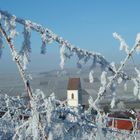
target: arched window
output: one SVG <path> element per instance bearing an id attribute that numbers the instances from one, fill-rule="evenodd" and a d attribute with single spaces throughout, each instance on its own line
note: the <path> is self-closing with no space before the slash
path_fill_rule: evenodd
<path id="1" fill-rule="evenodd" d="M 74 94 L 72 92 L 71 97 L 71 99 L 74 99 Z"/>

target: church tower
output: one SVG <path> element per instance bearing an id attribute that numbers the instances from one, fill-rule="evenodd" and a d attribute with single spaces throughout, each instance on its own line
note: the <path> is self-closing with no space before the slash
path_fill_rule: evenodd
<path id="1" fill-rule="evenodd" d="M 74 107 L 78 107 L 79 104 L 82 104 L 82 100 L 81 85 L 80 78 L 69 78 L 69 80 L 67 90 L 67 102 L 68 106 Z"/>

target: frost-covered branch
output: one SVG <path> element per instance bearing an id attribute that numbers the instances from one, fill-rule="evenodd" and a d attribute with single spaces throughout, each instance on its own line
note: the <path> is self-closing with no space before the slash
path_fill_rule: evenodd
<path id="1" fill-rule="evenodd" d="M 63 44 L 60 48 L 60 58 L 61 62 L 60 60 L 60 67 L 62 71 L 64 69 L 65 57 L 65 46 Z"/>
<path id="2" fill-rule="evenodd" d="M 31 52 L 30 39 L 31 35 L 30 31 L 31 33 L 30 29 L 31 27 L 30 26 L 30 22 L 28 21 L 26 21 L 26 25 L 24 27 L 23 36 L 24 34 L 24 39 L 21 50 L 20 49 L 20 54 L 24 56 L 26 56 L 27 60 L 29 61 L 30 60 L 29 55 L 29 53 Z"/>
<path id="3" fill-rule="evenodd" d="M 94 71 L 92 69 L 89 74 L 89 82 L 92 83 L 94 82 L 94 76 L 93 78 Z"/>
<path id="4" fill-rule="evenodd" d="M 25 85 L 25 87 L 30 98 L 31 100 L 32 98 L 32 93 L 30 85 L 26 75 L 24 69 L 23 65 L 21 64 L 20 57 L 16 51 L 14 46 L 10 37 L 8 37 L 7 33 L 6 33 L 1 24 L 0 25 L 0 31 L 5 39 L 11 51 L 13 58 L 13 59 L 16 63 L 22 79 L 23 79 L 23 81 Z"/>
<path id="5" fill-rule="evenodd" d="M 68 51 L 73 53 L 77 55 L 78 57 L 77 67 L 78 66 L 80 69 L 82 66 L 81 61 L 83 60 L 84 63 L 87 63 L 88 59 L 93 60 L 94 64 L 100 64 L 102 68 L 103 67 L 106 68 L 114 74 L 115 74 L 115 72 L 108 61 L 100 54 L 81 49 L 71 44 L 66 40 L 65 40 L 61 37 L 57 35 L 47 28 L 46 28 L 39 24 L 32 22 L 31 21 L 22 19 L 17 17 L 16 19 L 15 17 L 15 22 L 16 22 L 24 26 L 24 27 L 28 27 L 27 29 L 36 31 L 37 33 L 38 31 L 41 36 L 42 42 L 41 53 L 43 53 L 43 55 L 46 51 L 46 43 L 50 43 L 54 41 L 56 41 L 61 46 L 65 46 L 65 47 Z M 29 32 L 30 31 L 25 30 L 24 33 L 24 38 L 26 38 L 23 44 L 22 51 L 24 47 L 24 49 L 25 52 L 30 52 L 29 37 L 30 39 Z M 8 20 L 13 19 L 13 15 L 9 14 L 8 12 L 0 10 L 1 16 L 1 20 Z M 128 80 L 131 78 L 124 73 L 120 71 L 119 74 L 122 78 L 123 79 Z M 65 55 L 66 59 L 67 57 L 69 58 L 73 55 L 67 55 L 67 52 Z M 25 35 L 26 31 L 28 33 Z M 28 47 L 27 50 L 25 47 Z M 26 55 L 27 57 L 28 59 L 28 55 Z M 93 66 L 94 65 L 90 66 L 93 67 Z M 62 65 L 61 66 L 62 68 Z"/>
<path id="6" fill-rule="evenodd" d="M 103 85 L 102 83 L 103 87 L 99 90 L 98 96 L 94 103 L 95 105 L 95 107 L 98 111 L 98 107 L 96 106 L 100 100 L 104 97 L 107 90 L 111 88 L 112 84 L 116 81 L 114 80 L 118 80 L 116 79 L 120 77 L 118 77 L 119 75 L 119 74 L 123 69 L 127 62 L 131 57 L 133 54 L 137 49 L 140 45 L 140 36 L 138 33 L 136 39 L 136 40 L 134 45 L 131 50 L 127 52 L 127 54 L 125 58 L 121 63 L 120 67 L 116 71 L 114 75 L 115 76 L 112 76 L 109 82 L 107 83 L 109 84 L 105 84 Z M 125 42 L 124 41 L 124 40 L 119 39 L 119 41 Z M 118 35 L 117 33 L 117 37 L 121 37 Z M 114 98 L 113 101 L 114 103 Z M 121 44 L 123 44 L 122 42 Z"/>
<path id="7" fill-rule="evenodd" d="M 4 125 L 7 131 L 12 133 L 13 140 L 27 139 L 36 140 L 40 139 L 43 140 L 46 138 L 58 139 L 65 140 L 65 139 L 70 140 L 73 138 L 78 139 L 85 139 L 86 136 L 88 140 L 89 139 L 98 139 L 98 138 L 100 134 L 101 139 L 110 140 L 108 139 L 113 137 L 114 140 L 121 140 L 122 137 L 128 137 L 138 139 L 139 135 L 138 130 L 135 130 L 135 133 L 131 133 L 128 131 L 122 130 L 118 130 L 108 126 L 108 123 L 114 119 L 116 120 L 120 120 L 120 119 L 121 118 L 112 118 L 104 115 L 102 116 L 95 115 L 85 111 L 81 113 L 74 109 L 69 107 L 70 106 L 64 106 L 58 105 L 58 102 L 62 103 L 56 99 L 55 98 L 54 94 L 50 95 L 50 97 L 46 98 L 45 98 L 43 94 L 40 90 L 35 90 L 37 91 L 33 94 L 35 101 L 31 103 L 33 110 L 29 110 L 30 114 L 28 120 L 20 119 L 18 119 L 21 112 L 20 111 L 19 106 L 16 105 L 16 102 L 22 101 L 17 98 L 9 97 L 10 96 L 5 97 L 9 103 L 7 104 L 13 103 L 11 108 L 13 108 L 14 107 L 16 111 L 12 111 L 10 115 L 10 110 L 6 112 L 2 119 L 0 117 L 0 124 Z M 121 120 L 126 120 L 130 121 L 130 119 L 121 119 Z M 136 120 L 131 120 L 132 122 L 136 122 Z M 0 130 L 2 133 L 1 125 L 0 126 Z M 13 98 L 15 101 L 10 100 Z M 3 101 L 1 97 L 0 101 Z M 92 106 L 92 101 L 90 101 Z M 11 116 L 14 115 L 14 117 Z"/>
<path id="8" fill-rule="evenodd" d="M 119 34 L 115 32 L 114 34 L 113 32 L 113 37 L 119 41 L 120 43 L 120 50 L 124 50 L 126 53 L 127 55 L 129 53 L 129 49 L 127 48 L 129 48 L 125 41 Z"/>
<path id="9" fill-rule="evenodd" d="M 135 85 L 134 90 L 134 95 L 140 97 L 140 71 L 136 68 L 137 78 L 131 78 L 122 71 L 126 63 L 131 57 L 135 51 L 140 52 L 140 34 L 138 34 L 134 45 L 129 52 L 128 46 L 125 41 L 117 32 L 112 35 L 120 42 L 120 50 L 124 50 L 127 55 L 117 70 L 114 63 L 110 64 L 101 54 L 81 49 L 71 44 L 66 40 L 41 25 L 28 20 L 21 19 L 16 17 L 12 15 L 7 12 L 0 10 L 0 31 L 2 35 L 0 33 L 0 55 L 3 47 L 2 40 L 2 36 L 6 40 L 11 50 L 13 58 L 17 65 L 22 78 L 30 98 L 30 107 L 27 108 L 27 104 L 22 106 L 22 100 L 18 98 L 17 101 L 18 106 L 13 106 L 16 104 L 16 100 L 7 96 L 4 96 L 4 102 L 0 102 L 2 108 L 0 109 L 5 113 L 0 120 L 0 124 L 4 124 L 10 123 L 6 126 L 12 126 L 12 133 L 13 139 L 31 139 L 35 140 L 42 139 L 46 139 L 50 140 L 55 139 L 67 140 L 76 139 L 108 139 L 113 138 L 119 139 L 118 134 L 122 138 L 126 138 L 126 136 L 130 138 L 139 138 L 139 135 L 135 135 L 124 132 L 120 130 L 116 130 L 108 126 L 108 122 L 110 119 L 103 113 L 102 115 L 98 110 L 98 103 L 106 94 L 107 90 L 111 90 L 113 97 L 111 104 L 112 109 L 115 104 L 115 98 L 116 94 L 115 89 L 115 81 L 119 84 L 124 80 L 128 80 L 132 79 Z M 95 103 L 90 96 L 89 103 L 89 109 L 86 111 L 82 110 L 82 107 L 72 108 L 60 101 L 55 99 L 55 95 L 53 94 L 49 97 L 45 99 L 44 93 L 37 89 L 34 95 L 32 92 L 29 81 L 25 72 L 28 63 L 30 59 L 31 45 L 30 44 L 31 31 L 38 32 L 42 40 L 41 53 L 45 55 L 46 49 L 46 45 L 55 41 L 59 44 L 60 48 L 60 64 L 61 70 L 64 70 L 64 64 L 66 59 L 72 56 L 76 55 L 78 59 L 77 63 L 77 67 L 81 70 L 83 64 L 86 64 L 89 60 L 93 62 L 92 63 L 90 68 L 89 79 L 91 83 L 94 81 L 93 70 L 97 64 L 101 66 L 104 70 L 101 75 L 101 87 L 100 87 L 97 99 L 96 98 Z M 20 54 L 18 54 L 15 48 L 13 43 L 13 39 L 17 35 L 16 28 L 16 23 L 23 25 L 24 30 L 23 35 L 24 38 Z M 107 78 L 107 72 L 110 70 L 113 76 Z M 24 113 L 29 121 L 26 121 L 22 118 Z M 91 113 L 94 107 L 98 112 Z M 4 109 L 3 105 L 7 106 Z"/>
<path id="10" fill-rule="evenodd" d="M 133 90 L 134 96 L 138 97 L 139 101 L 140 99 L 140 71 L 136 68 L 135 67 L 136 74 L 137 72 L 137 77 L 132 79 L 134 83 L 134 89 Z"/>

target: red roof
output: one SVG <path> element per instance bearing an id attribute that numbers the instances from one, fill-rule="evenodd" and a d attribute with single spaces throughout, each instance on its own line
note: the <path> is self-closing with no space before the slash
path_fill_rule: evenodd
<path id="1" fill-rule="evenodd" d="M 69 78 L 68 86 L 67 89 L 70 90 L 76 90 L 80 89 L 81 85 L 80 80 L 80 78 Z"/>

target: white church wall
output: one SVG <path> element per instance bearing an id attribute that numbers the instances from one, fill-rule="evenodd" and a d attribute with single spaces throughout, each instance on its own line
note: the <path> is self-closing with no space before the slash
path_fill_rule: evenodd
<path id="1" fill-rule="evenodd" d="M 79 103 L 78 90 L 68 90 L 67 93 L 67 102 L 69 106 L 77 107 Z M 73 93 L 74 97 L 72 99 L 72 95 Z"/>

